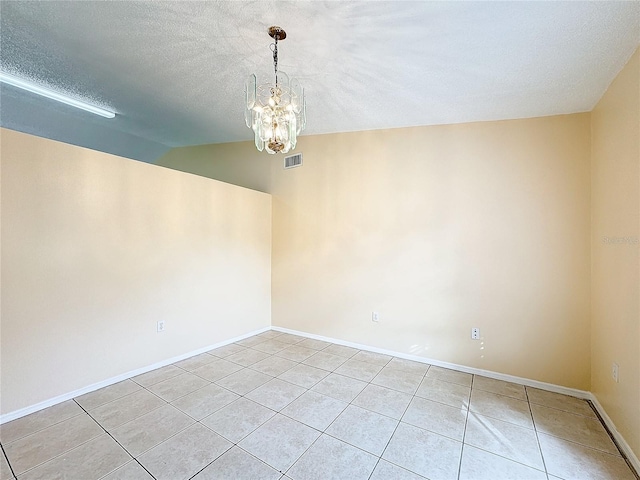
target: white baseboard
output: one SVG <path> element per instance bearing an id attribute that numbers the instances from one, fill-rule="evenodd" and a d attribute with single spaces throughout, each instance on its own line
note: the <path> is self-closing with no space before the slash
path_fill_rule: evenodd
<path id="1" fill-rule="evenodd" d="M 615 440 L 618 446 L 629 462 L 635 470 L 637 475 L 640 476 L 640 461 L 624 438 L 617 429 L 614 423 L 608 415 L 603 407 L 593 393 L 590 393 L 590 400 L 594 406 Z"/>
<path id="2" fill-rule="evenodd" d="M 90 385 L 77 390 L 60 395 L 38 403 L 33 405 L 0 415 L 0 424 L 5 423 L 60 403 L 82 395 L 156 369 L 191 357 L 241 340 L 272 329 L 269 327 L 265 327 L 242 335 L 177 356 L 137 369 L 110 378 Z"/>
<path id="3" fill-rule="evenodd" d="M 467 373 L 480 375 L 491 378 L 520 384 L 553 392 L 590 400 L 592 396 L 591 392 L 557 385 L 525 378 L 456 364 L 420 356 L 393 351 L 319 335 L 311 334 L 305 332 L 278 327 L 272 327 L 273 330 L 325 341 L 355 348 L 362 350 L 389 355 L 458 371 Z"/>
<path id="4" fill-rule="evenodd" d="M 595 396 L 591 392 L 515 376 L 446 362 L 428 358 L 384 349 L 309 333 L 285 328 L 272 326 L 272 330 L 306 337 L 373 352 L 380 353 L 463 372 L 480 375 L 491 378 L 520 384 L 556 393 L 564 394 L 591 401 L 613 436 L 619 447 L 640 477 L 640 461 L 624 438 L 618 431 L 613 422 Z"/>

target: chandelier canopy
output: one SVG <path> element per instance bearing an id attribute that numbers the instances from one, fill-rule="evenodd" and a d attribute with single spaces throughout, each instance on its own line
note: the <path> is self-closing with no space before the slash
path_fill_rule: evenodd
<path id="1" fill-rule="evenodd" d="M 286 32 L 278 26 L 271 26 L 267 32 L 275 41 L 271 46 L 273 57 L 275 79 L 259 78 L 255 74 L 251 74 L 248 78 L 245 85 L 246 103 L 245 118 L 246 126 L 254 130 L 256 147 L 259 151 L 266 150 L 269 154 L 286 153 L 295 148 L 297 141 L 297 136 L 306 127 L 306 111 L 304 95 L 304 91 L 297 79 L 288 77 L 286 73 L 278 70 L 278 41 L 286 39 Z"/>

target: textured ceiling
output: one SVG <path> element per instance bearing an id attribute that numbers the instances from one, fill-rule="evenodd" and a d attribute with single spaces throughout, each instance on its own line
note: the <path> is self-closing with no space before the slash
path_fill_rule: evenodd
<path id="1" fill-rule="evenodd" d="M 253 138 L 243 119 L 243 84 L 249 72 L 272 70 L 268 25 L 281 25 L 289 37 L 280 44 L 280 68 L 301 80 L 307 96 L 307 134 L 529 117 L 589 111 L 640 43 L 640 2 L 564 2 L 266 1 L 40 1 L 0 1 L 0 66 L 4 70 L 113 109 L 118 114 L 114 120 L 97 117 L 5 85 L 1 86 L 0 124 L 10 128 L 151 162 L 170 147 L 247 140 Z"/>

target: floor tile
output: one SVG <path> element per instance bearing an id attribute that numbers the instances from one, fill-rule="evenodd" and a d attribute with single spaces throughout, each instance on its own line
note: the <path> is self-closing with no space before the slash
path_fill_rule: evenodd
<path id="1" fill-rule="evenodd" d="M 462 443 L 450 439 L 401 422 L 396 430 L 383 454 L 382 458 L 413 472 L 431 479 L 446 480 L 456 480 L 462 449 Z M 424 452 L 438 452 L 438 455 L 425 455 Z"/>
<path id="2" fill-rule="evenodd" d="M 110 432 L 115 439 L 133 456 L 136 457 L 146 451 L 195 423 L 193 419 L 170 405 L 164 406 L 125 424 L 118 427 Z"/>
<path id="3" fill-rule="evenodd" d="M 152 476 L 136 461 L 134 460 L 117 469 L 105 477 L 104 477 L 99 480 L 154 480 Z"/>
<path id="4" fill-rule="evenodd" d="M 490 378 L 478 375 L 474 375 L 473 388 L 476 389 L 498 394 L 513 397 L 522 400 L 527 400 L 524 386 L 513 383 Z"/>
<path id="5" fill-rule="evenodd" d="M 336 373 L 361 380 L 369 383 L 380 371 L 383 367 L 373 364 L 355 360 L 349 359 L 341 365 L 335 370 Z"/>
<path id="6" fill-rule="evenodd" d="M 234 443 L 238 442 L 274 416 L 276 412 L 245 398 L 241 398 L 219 410 L 201 421 L 201 423 Z"/>
<path id="7" fill-rule="evenodd" d="M 389 441 L 399 422 L 391 418 L 361 408 L 353 405 L 349 405 L 330 426 L 326 431 L 326 433 L 348 443 L 373 454 L 377 456 L 381 455 Z"/>
<path id="8" fill-rule="evenodd" d="M 342 401 L 349 403 L 357 397 L 367 385 L 366 383 L 349 377 L 332 373 L 312 387 L 311 390 L 315 391 L 322 394 L 327 395 Z"/>
<path id="9" fill-rule="evenodd" d="M 259 337 L 265 338 L 268 339 L 274 339 L 282 335 L 282 333 L 277 331 L 272 330 L 268 330 L 257 335 Z"/>
<path id="10" fill-rule="evenodd" d="M 174 365 L 169 365 L 162 367 L 137 376 L 131 379 L 143 387 L 148 387 L 155 384 L 176 376 L 184 373 L 184 370 Z"/>
<path id="11" fill-rule="evenodd" d="M 297 344 L 298 345 L 305 348 L 309 348 L 315 350 L 322 350 L 326 348 L 332 344 L 325 341 L 314 339 L 308 338 Z"/>
<path id="12" fill-rule="evenodd" d="M 5 480 L 12 479 L 14 478 L 8 463 L 5 457 L 5 455 L 1 450 L 0 453 L 0 479 Z"/>
<path id="13" fill-rule="evenodd" d="M 472 413 L 468 417 L 464 439 L 465 443 L 523 464 L 544 471 L 544 465 L 535 431 L 496 419 Z"/>
<path id="14" fill-rule="evenodd" d="M 582 399 L 547 391 L 542 390 L 530 387 L 526 387 L 529 401 L 532 404 L 537 404 L 556 409 L 567 411 L 571 413 L 589 416 L 596 418 L 596 414 L 591 406 L 588 402 Z"/>
<path id="15" fill-rule="evenodd" d="M 128 462 L 131 461 L 131 457 L 106 433 L 29 471 L 20 477 L 20 480 L 66 480 L 70 479 L 97 480 Z"/>
<path id="16" fill-rule="evenodd" d="M 269 354 L 255 350 L 250 348 L 243 351 L 229 356 L 224 359 L 226 360 L 247 367 L 264 359 L 269 357 Z"/>
<path id="17" fill-rule="evenodd" d="M 363 451 L 327 435 L 322 435 L 302 456 L 286 474 L 294 480 L 320 480 L 333 479 L 368 480 L 377 463 L 377 457 Z"/>
<path id="18" fill-rule="evenodd" d="M 0 441 L 4 444 L 9 443 L 72 417 L 81 414 L 85 413 L 73 400 L 69 400 L 53 406 L 0 425 Z"/>
<path id="19" fill-rule="evenodd" d="M 414 397 L 402 418 L 403 422 L 446 436 L 459 441 L 463 440 L 467 415 L 467 410 L 454 407 L 424 399 L 418 397 Z"/>
<path id="20" fill-rule="evenodd" d="M 292 345 L 281 351 L 276 353 L 277 356 L 281 357 L 297 362 L 301 362 L 305 360 L 313 355 L 317 353 L 317 351 L 312 349 L 303 347 L 296 345 Z"/>
<path id="21" fill-rule="evenodd" d="M 394 369 L 387 366 L 383 368 L 371 382 L 371 383 L 396 390 L 414 395 L 423 378 L 421 375 L 417 375 L 403 371 Z"/>
<path id="22" fill-rule="evenodd" d="M 266 341 L 268 340 L 263 337 L 256 336 L 252 336 L 236 342 L 234 343 L 238 345 L 245 347 L 251 347 Z"/>
<path id="23" fill-rule="evenodd" d="M 407 470 L 381 459 L 380 460 L 369 480 L 426 480 L 425 478 Z"/>
<path id="24" fill-rule="evenodd" d="M 533 423 L 528 402 L 518 400 L 514 398 L 477 390 L 472 390 L 470 405 L 470 411 L 476 413 L 494 418 L 525 427 L 533 429 Z"/>
<path id="25" fill-rule="evenodd" d="M 370 363 L 384 367 L 392 358 L 391 356 L 367 351 L 360 351 L 352 357 L 352 359 L 365 362 Z"/>
<path id="26" fill-rule="evenodd" d="M 386 366 L 386 368 L 391 368 L 396 370 L 400 370 L 404 372 L 416 375 L 424 376 L 431 365 L 425 363 L 394 357 L 390 361 Z"/>
<path id="27" fill-rule="evenodd" d="M 274 378 L 263 385 L 248 393 L 245 397 L 273 410 L 278 411 L 290 404 L 294 400 L 304 393 L 306 389 L 279 379 Z"/>
<path id="28" fill-rule="evenodd" d="M 18 479 L 152 480 L 152 476 L 129 455 L 146 456 L 150 465 L 155 462 L 159 478 L 174 479 L 295 480 L 340 478 L 378 480 L 456 479 L 460 468 L 460 480 L 528 479 L 635 480 L 589 403 L 581 399 L 485 377 L 275 331 L 266 332 L 208 352 L 89 393 L 75 399 L 129 451 L 123 449 L 98 426 L 89 440 L 68 427 L 79 418 L 91 419 L 73 400 L 0 426 L 0 441 L 8 451 L 34 438 L 38 455 L 52 448 L 41 463 L 23 472 Z M 191 431 L 217 440 L 219 452 L 185 433 Z M 0 458 L 0 477 L 7 477 L 8 464 Z M 59 429 L 52 442 L 44 438 Z M 170 405 L 158 395 L 171 399 Z M 105 447 L 96 454 L 96 445 Z"/>
<path id="29" fill-rule="evenodd" d="M 347 406 L 348 404 L 334 398 L 311 391 L 307 391 L 282 410 L 281 413 L 316 429 L 322 431 L 326 429 Z"/>
<path id="30" fill-rule="evenodd" d="M 548 435 L 540 433 L 539 439 L 545 464 L 549 473 L 565 480 L 635 480 L 635 477 L 622 457 L 610 454 Z"/>
<path id="31" fill-rule="evenodd" d="M 615 455 L 619 455 L 619 451 L 611 439 L 603 426 L 597 419 L 580 415 L 576 415 L 563 411 L 534 404 L 531 406 L 537 431 L 544 433 L 610 453 Z"/>
<path id="32" fill-rule="evenodd" d="M 210 384 L 204 387 L 174 401 L 172 405 L 198 421 L 227 405 L 239 398 L 240 396 L 215 384 Z"/>
<path id="33" fill-rule="evenodd" d="M 276 377 L 299 364 L 295 362 L 282 357 L 272 356 L 251 366 L 250 368 L 265 374 Z"/>
<path id="34" fill-rule="evenodd" d="M 320 435 L 318 431 L 282 415 L 277 414 L 239 443 L 239 446 L 277 470 L 284 472 L 289 468 Z"/>
<path id="35" fill-rule="evenodd" d="M 279 375 L 278 378 L 306 388 L 310 388 L 330 374 L 328 371 L 302 364 L 297 364 L 294 367 Z"/>
<path id="36" fill-rule="evenodd" d="M 140 385 L 130 380 L 124 380 L 124 381 L 102 388 L 75 398 L 74 400 L 86 410 L 90 410 L 104 404 L 132 393 L 142 388 Z"/>
<path id="37" fill-rule="evenodd" d="M 190 478 L 233 446 L 229 441 L 200 424 L 196 424 L 158 445 L 138 458 L 141 464 L 158 480 L 182 480 Z"/>
<path id="38" fill-rule="evenodd" d="M 224 346 L 211 350 L 207 353 L 215 356 L 221 358 L 225 358 L 230 355 L 238 353 L 247 349 L 239 345 L 233 344 L 229 344 Z"/>
<path id="39" fill-rule="evenodd" d="M 458 384 L 466 386 L 471 387 L 473 375 L 469 374 L 435 366 L 431 366 L 427 372 L 426 377 Z"/>
<path id="40" fill-rule="evenodd" d="M 350 358 L 354 355 L 360 351 L 358 349 L 351 347 L 340 345 L 335 344 L 331 344 L 331 345 L 324 349 L 325 353 L 341 356 L 348 358 Z"/>
<path id="41" fill-rule="evenodd" d="M 166 402 L 155 395 L 145 390 L 141 390 L 98 407 L 90 411 L 91 416 L 106 429 L 109 430 L 132 420 L 166 404 Z"/>
<path id="42" fill-rule="evenodd" d="M 209 381 L 214 382 L 240 370 L 244 369 L 241 365 L 221 359 L 217 359 L 212 362 L 197 369 L 192 372 L 194 374 Z"/>
<path id="43" fill-rule="evenodd" d="M 307 338 L 300 336 L 287 333 L 281 333 L 283 334 L 278 337 L 278 341 L 287 343 L 292 344 L 296 344 L 301 342 L 305 340 Z"/>
<path id="44" fill-rule="evenodd" d="M 466 386 L 443 381 L 428 377 L 425 377 L 422 381 L 415 394 L 417 396 L 449 405 L 460 408 L 468 408 L 470 399 L 471 388 Z"/>
<path id="45" fill-rule="evenodd" d="M 215 383 L 240 395 L 245 395 L 251 391 L 272 379 L 272 377 L 250 369 L 244 369 L 216 381 Z"/>
<path id="46" fill-rule="evenodd" d="M 5 445 L 4 448 L 11 466 L 15 474 L 19 475 L 28 470 L 78 446 L 83 443 L 104 433 L 103 429 L 87 415 L 78 415 Z"/>
<path id="47" fill-rule="evenodd" d="M 218 358 L 207 353 L 201 353 L 203 354 L 196 355 L 181 361 L 175 363 L 174 365 L 188 371 L 193 371 L 216 360 Z"/>
<path id="48" fill-rule="evenodd" d="M 347 359 L 343 357 L 338 356 L 329 354 L 322 351 L 318 351 L 313 355 L 302 362 L 302 363 L 329 371 L 333 371 L 343 364 Z"/>
<path id="49" fill-rule="evenodd" d="M 353 401 L 353 404 L 361 407 L 396 419 L 400 419 L 404 413 L 412 398 L 410 395 L 383 387 L 369 384 Z"/>
<path id="50" fill-rule="evenodd" d="M 193 478 L 193 480 L 279 480 L 281 477 L 281 473 L 249 454 L 238 447 L 233 447 L 216 460 Z"/>
<path id="51" fill-rule="evenodd" d="M 479 449 L 468 445 L 464 445 L 460 470 L 459 480 L 511 480 L 515 479 L 538 480 L 547 480 L 546 473 Z"/>
<path id="52" fill-rule="evenodd" d="M 147 388 L 165 401 L 170 402 L 188 394 L 209 384 L 208 381 L 196 375 L 189 373 L 185 373 L 153 385 Z"/>
<path id="53" fill-rule="evenodd" d="M 252 347 L 253 349 L 269 354 L 273 354 L 285 349 L 285 348 L 289 347 L 289 344 L 276 341 L 278 340 L 268 340 Z"/>

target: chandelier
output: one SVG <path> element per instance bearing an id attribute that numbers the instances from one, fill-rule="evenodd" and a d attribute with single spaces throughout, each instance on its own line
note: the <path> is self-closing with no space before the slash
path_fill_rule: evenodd
<path id="1" fill-rule="evenodd" d="M 254 131 L 256 148 L 260 151 L 266 150 L 269 154 L 286 153 L 295 148 L 298 134 L 306 127 L 306 111 L 304 95 L 304 91 L 297 79 L 288 77 L 286 73 L 278 70 L 278 41 L 286 39 L 286 32 L 278 26 L 271 26 L 268 31 L 269 35 L 276 41 L 270 46 L 273 54 L 275 81 L 265 78 L 260 78 L 260 83 L 255 74 L 251 74 L 245 84 L 246 103 L 245 118 L 246 125 Z"/>

